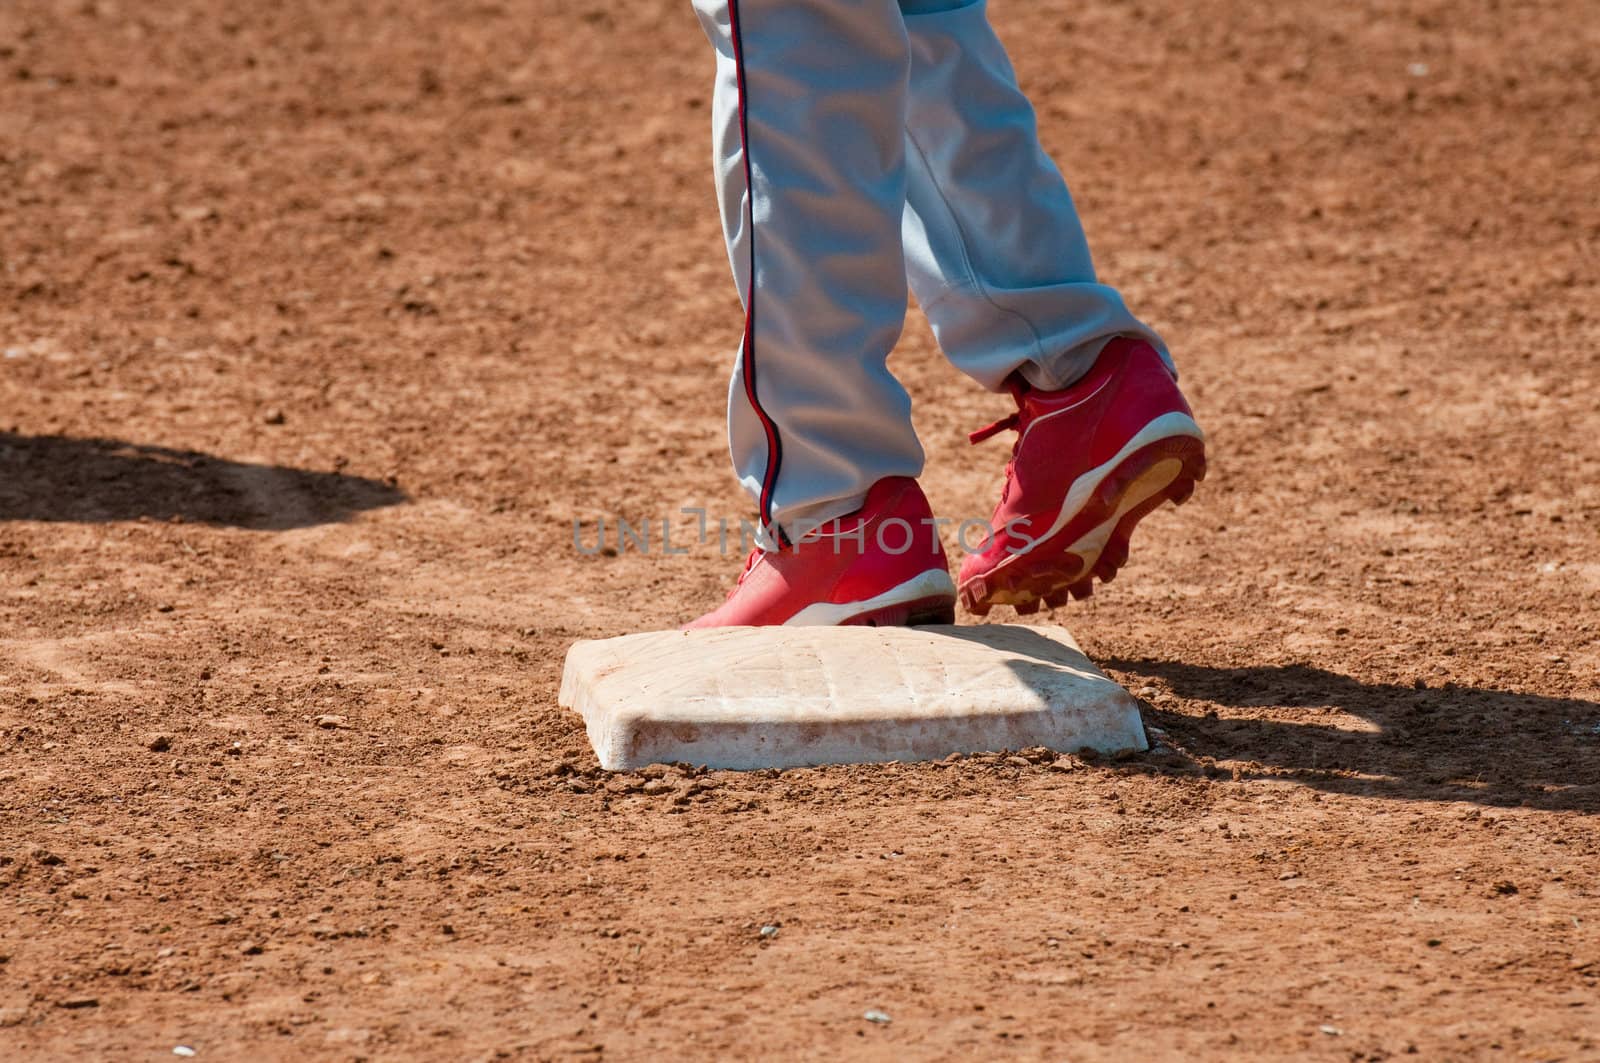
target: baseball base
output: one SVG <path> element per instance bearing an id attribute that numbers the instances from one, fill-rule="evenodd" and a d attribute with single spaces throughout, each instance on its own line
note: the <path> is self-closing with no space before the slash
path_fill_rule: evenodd
<path id="1" fill-rule="evenodd" d="M 1067 631 L 1058 627 L 982 625 L 919 627 L 761 627 L 649 632 L 573 644 L 567 656 L 559 702 L 583 715 L 590 740 L 604 769 L 627 770 L 658 762 L 683 762 L 716 768 L 745 769 L 936 759 L 946 755 L 1044 746 L 1067 753 L 1088 749 L 1108 755 L 1147 748 L 1136 701 L 1088 660 Z"/>

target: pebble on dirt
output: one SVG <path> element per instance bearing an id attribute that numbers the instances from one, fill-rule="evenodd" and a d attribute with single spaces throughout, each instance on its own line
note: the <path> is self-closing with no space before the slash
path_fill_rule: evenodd
<path id="1" fill-rule="evenodd" d="M 150 752 L 168 752 L 172 747 L 172 740 L 171 736 L 164 734 L 151 735 L 147 742 L 146 747 Z"/>
<path id="2" fill-rule="evenodd" d="M 887 1024 L 892 1021 L 891 1017 L 886 1013 L 877 1009 L 869 1009 L 863 1013 L 863 1019 L 869 1022 L 880 1024 Z"/>

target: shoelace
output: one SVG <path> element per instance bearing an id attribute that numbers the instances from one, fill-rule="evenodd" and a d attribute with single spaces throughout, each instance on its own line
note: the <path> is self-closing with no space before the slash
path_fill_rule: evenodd
<path id="1" fill-rule="evenodd" d="M 1016 411 L 979 430 L 969 433 L 969 440 L 971 444 L 976 445 L 1004 431 L 1020 428 L 1020 411 Z"/>
<path id="2" fill-rule="evenodd" d="M 1015 374 L 1005 380 L 1005 387 L 1011 394 L 1018 407 L 1016 411 L 983 428 L 969 434 L 969 440 L 972 445 L 976 445 L 1003 431 L 1022 428 L 1023 398 L 1029 386 Z"/>
<path id="3" fill-rule="evenodd" d="M 1025 409 L 1023 398 L 1029 386 L 1016 373 L 1005 382 L 1017 405 L 1017 410 L 987 426 L 969 434 L 970 444 L 976 445 L 1004 431 L 1017 430 L 1018 434 L 1013 443 L 1011 459 L 1006 464 L 1000 502 L 1001 507 L 1008 501 L 1013 485 L 1013 469 L 1021 443 Z"/>

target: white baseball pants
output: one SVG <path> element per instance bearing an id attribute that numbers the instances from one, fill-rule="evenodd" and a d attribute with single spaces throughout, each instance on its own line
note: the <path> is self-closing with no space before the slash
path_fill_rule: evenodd
<path id="1" fill-rule="evenodd" d="M 950 362 L 992 391 L 1016 370 L 1038 388 L 1062 388 L 1086 373 L 1106 341 L 1121 334 L 1146 338 L 1168 357 L 1158 335 L 1130 314 L 1116 290 L 1097 283 L 1085 237 L 1065 183 L 1037 140 L 1035 116 L 979 0 L 693 0 L 717 59 L 713 115 L 715 173 L 726 245 L 747 320 L 728 395 L 730 449 L 737 476 L 759 505 L 763 524 L 787 532 L 855 510 L 872 484 L 885 476 L 919 476 L 925 457 L 911 425 L 909 396 L 886 366 L 903 326 L 910 284 Z"/>

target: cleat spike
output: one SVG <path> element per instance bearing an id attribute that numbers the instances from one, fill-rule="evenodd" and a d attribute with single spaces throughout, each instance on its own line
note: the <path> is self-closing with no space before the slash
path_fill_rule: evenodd
<path id="1" fill-rule="evenodd" d="M 1127 562 L 1129 555 L 1129 540 L 1122 534 L 1123 530 L 1120 524 L 1107 543 L 1096 566 L 1097 572 L 1102 568 L 1108 569 L 1111 574 L 1103 577 L 1108 583 L 1112 575 Z"/>

